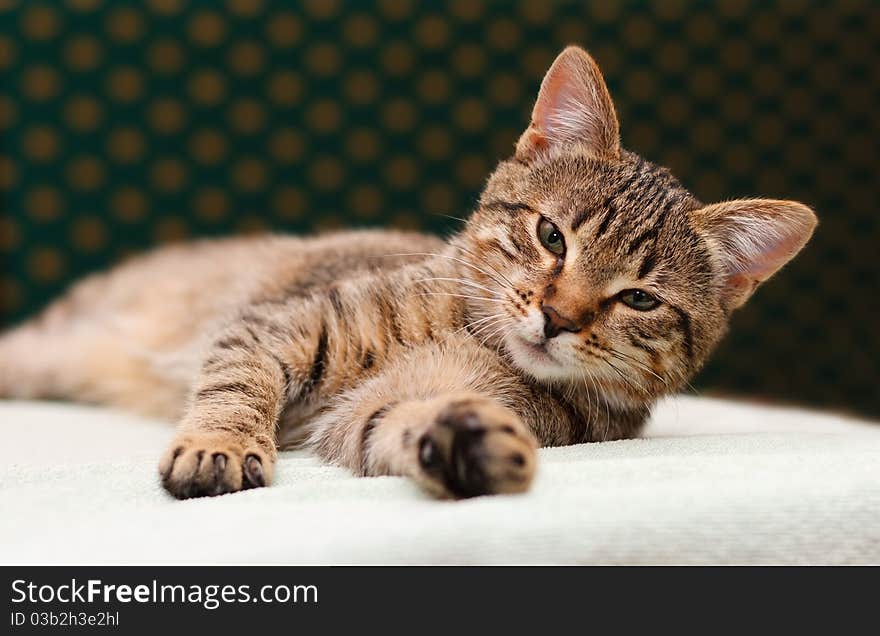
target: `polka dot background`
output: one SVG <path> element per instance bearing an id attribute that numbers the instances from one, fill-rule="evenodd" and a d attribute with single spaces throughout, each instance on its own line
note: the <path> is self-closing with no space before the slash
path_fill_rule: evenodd
<path id="1" fill-rule="evenodd" d="M 591 50 L 604 70 L 619 109 L 625 145 L 671 167 L 700 198 L 708 201 L 750 194 L 799 199 L 816 207 L 822 223 L 810 247 L 735 318 L 731 334 L 696 383 L 698 389 L 740 393 L 880 415 L 880 306 L 878 140 L 880 89 L 880 7 L 870 0 L 808 1 L 719 0 L 713 3 L 544 1 L 419 3 L 412 0 L 272 2 L 268 0 L 55 0 L 1 1 L 0 6 L 0 309 L 7 325 L 31 314 L 76 278 L 153 245 L 192 237 L 272 230 L 300 232 L 347 226 L 384 225 L 447 232 L 468 212 L 489 169 L 510 150 L 527 117 L 543 71 L 564 44 L 577 41 Z"/>

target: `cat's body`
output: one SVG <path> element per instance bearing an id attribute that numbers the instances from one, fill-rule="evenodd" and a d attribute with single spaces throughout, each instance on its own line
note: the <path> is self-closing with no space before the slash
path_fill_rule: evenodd
<path id="1" fill-rule="evenodd" d="M 629 437 L 637 433 L 656 397 L 677 390 L 696 372 L 724 332 L 729 314 L 805 244 L 816 222 L 808 208 L 794 202 L 754 200 L 703 206 L 664 170 L 619 147 L 614 109 L 595 63 L 581 49 L 569 48 L 557 59 L 543 83 L 530 126 L 519 141 L 515 156 L 497 166 L 465 228 L 446 243 L 428 236 L 387 232 L 355 232 L 310 239 L 268 238 L 209 242 L 164 250 L 84 282 L 32 322 L 0 338 L 0 395 L 80 399 L 123 406 L 181 421 L 180 432 L 159 465 L 165 488 L 178 497 L 217 494 L 270 483 L 277 448 L 304 441 L 324 458 L 365 475 L 408 474 L 432 493 L 456 496 L 523 491 L 534 476 L 536 447 Z"/>

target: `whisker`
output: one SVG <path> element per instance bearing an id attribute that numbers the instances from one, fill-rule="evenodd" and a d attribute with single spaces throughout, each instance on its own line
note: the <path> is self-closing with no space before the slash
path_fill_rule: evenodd
<path id="1" fill-rule="evenodd" d="M 443 281 L 454 282 L 471 286 L 488 292 L 499 297 L 504 297 L 503 295 L 496 291 L 469 280 L 465 279 L 445 277 L 431 277 L 412 281 L 418 283 L 432 281 Z"/>
<path id="2" fill-rule="evenodd" d="M 493 298 L 489 298 L 482 296 L 459 294 L 448 292 L 422 292 L 416 295 L 424 296 L 427 295 L 436 295 L 479 300 L 488 302 L 492 302 L 502 304 L 509 304 L 505 300 Z"/>
<path id="3" fill-rule="evenodd" d="M 515 285 L 503 274 L 490 264 L 488 263 L 484 263 L 486 267 L 490 269 L 497 275 L 503 279 L 509 284 L 512 289 L 515 289 Z M 461 250 L 475 259 L 479 259 L 479 256 L 471 250 L 463 245 L 457 243 L 456 247 Z"/>
<path id="4" fill-rule="evenodd" d="M 502 287 L 506 286 L 504 282 L 498 279 L 488 272 L 462 259 L 450 255 L 435 253 L 399 253 L 395 254 L 375 255 L 378 257 L 409 256 L 425 256 L 446 258 L 460 263 L 475 270 L 487 276 Z M 513 285 L 507 280 L 507 284 Z"/>

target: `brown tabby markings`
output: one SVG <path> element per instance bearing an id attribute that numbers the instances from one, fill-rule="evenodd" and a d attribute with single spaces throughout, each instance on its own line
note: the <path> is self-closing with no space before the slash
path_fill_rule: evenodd
<path id="1" fill-rule="evenodd" d="M 355 232 L 308 239 L 282 238 L 218 241 L 160 251 L 80 284 L 37 319 L 0 338 L 0 394 L 18 397 L 62 397 L 122 406 L 181 421 L 179 433 L 160 463 L 161 483 L 177 498 L 219 494 L 271 483 L 277 448 L 306 443 L 323 458 L 364 475 L 408 475 L 433 494 L 456 497 L 525 491 L 534 476 L 537 446 L 617 439 L 635 435 L 658 396 L 677 390 L 695 374 L 723 333 L 730 313 L 804 245 L 816 222 L 808 208 L 794 202 L 757 200 L 702 205 L 668 171 L 620 148 L 613 106 L 595 62 L 574 46 L 562 53 L 544 79 L 530 125 L 518 143 L 515 156 L 498 164 L 464 230 L 446 243 L 421 235 L 386 232 Z M 552 250 L 539 235 L 549 222 L 564 247 Z M 630 290 L 640 290 L 652 304 L 639 309 L 625 301 Z"/>

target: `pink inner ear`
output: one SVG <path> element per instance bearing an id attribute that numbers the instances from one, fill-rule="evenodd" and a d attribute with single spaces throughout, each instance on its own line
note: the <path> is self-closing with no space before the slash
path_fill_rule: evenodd
<path id="1" fill-rule="evenodd" d="M 618 126 L 612 103 L 603 79 L 594 61 L 585 51 L 576 47 L 569 47 L 559 55 L 544 78 L 532 116 L 532 125 L 521 138 L 519 150 L 532 152 L 576 144 L 586 145 L 599 154 L 616 154 L 619 150 L 617 138 Z"/>
<path id="2" fill-rule="evenodd" d="M 728 269 L 728 286 L 739 303 L 743 302 L 756 286 L 770 277 L 796 255 L 809 239 L 816 224 L 816 217 L 810 209 L 796 202 L 765 200 L 758 199 L 727 202 L 709 206 L 699 211 L 698 219 L 707 235 L 718 247 L 721 257 Z"/>

